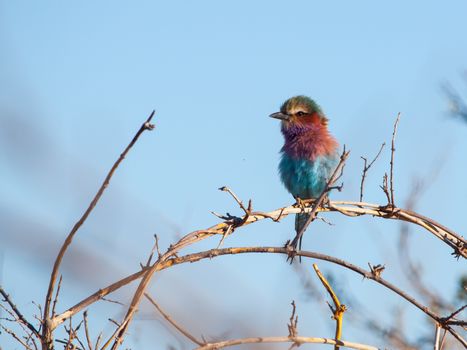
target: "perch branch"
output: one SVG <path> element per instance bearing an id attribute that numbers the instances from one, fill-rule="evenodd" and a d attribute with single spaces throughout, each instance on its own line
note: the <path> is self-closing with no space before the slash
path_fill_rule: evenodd
<path id="1" fill-rule="evenodd" d="M 350 216 L 372 215 L 387 219 L 393 219 L 407 221 L 423 227 L 453 248 L 456 255 L 467 257 L 467 245 L 464 239 L 460 236 L 432 220 L 421 215 L 407 210 L 390 208 L 373 204 L 358 202 L 334 201 L 314 209 L 309 207 L 299 208 L 294 206 L 278 209 L 269 213 L 253 212 L 243 217 L 231 217 L 205 230 L 200 230 L 189 233 L 173 245 L 150 266 L 106 288 L 95 293 L 70 309 L 50 320 L 55 327 L 64 320 L 93 302 L 98 300 L 110 292 L 138 278 L 143 277 L 134 295 L 126 316 L 113 336 L 106 342 L 104 347 L 108 346 L 108 342 L 115 338 L 113 349 L 117 349 L 123 340 L 124 335 L 136 311 L 140 301 L 154 273 L 166 267 L 174 261 L 179 251 L 188 246 L 214 235 L 223 235 L 234 227 L 238 228 L 266 218 L 272 219 L 281 217 L 302 212 L 321 211 L 334 211 Z M 289 246 L 286 250 L 290 256 L 292 252 Z"/>
<path id="2" fill-rule="evenodd" d="M 348 216 L 354 216 L 369 215 L 387 219 L 401 220 L 421 226 L 454 249 L 455 254 L 462 257 L 467 258 L 467 243 L 464 238 L 433 220 L 411 211 L 398 208 L 393 211 L 385 206 L 361 202 L 337 201 L 330 201 L 327 207 L 321 207 L 317 209 L 320 211 L 327 211 L 338 212 Z M 226 230 L 233 224 L 234 219 L 228 219 L 207 229 L 195 231 L 186 235 L 176 244 L 171 247 L 165 254 L 161 255 L 155 263 L 150 267 L 145 268 L 114 283 L 100 290 L 89 296 L 67 310 L 51 319 L 53 329 L 68 318 L 81 311 L 93 303 L 99 300 L 118 289 L 142 277 L 146 272 L 152 268 L 155 270 L 161 269 L 161 263 L 167 264 L 166 260 L 176 252 L 193 243 L 214 235 L 223 235 Z M 243 224 L 243 226 L 265 219 L 270 219 L 274 221 L 278 218 L 302 212 L 302 208 L 297 208 L 293 206 L 279 208 L 270 212 L 253 212 Z M 306 213 L 312 209 L 308 207 L 303 209 Z"/>

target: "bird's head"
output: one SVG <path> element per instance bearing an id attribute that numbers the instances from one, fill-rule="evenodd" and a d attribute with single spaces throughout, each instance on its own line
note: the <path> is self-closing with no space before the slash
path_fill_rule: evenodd
<path id="1" fill-rule="evenodd" d="M 271 114 L 270 117 L 282 120 L 282 127 L 286 129 L 293 126 L 306 128 L 308 126 L 318 125 L 327 126 L 327 120 L 318 104 L 310 98 L 306 96 L 299 95 L 288 99 L 282 105 L 279 112 Z"/>

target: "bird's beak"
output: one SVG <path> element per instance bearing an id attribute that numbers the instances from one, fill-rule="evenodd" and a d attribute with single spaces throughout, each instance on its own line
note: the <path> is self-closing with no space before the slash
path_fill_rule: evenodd
<path id="1" fill-rule="evenodd" d="M 286 121 L 288 121 L 290 117 L 288 117 L 290 116 L 281 112 L 277 112 L 272 114 L 269 116 L 272 118 L 283 120 Z"/>

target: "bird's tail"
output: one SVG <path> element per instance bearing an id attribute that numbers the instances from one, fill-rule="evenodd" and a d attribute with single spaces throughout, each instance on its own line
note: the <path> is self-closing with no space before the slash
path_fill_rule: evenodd
<path id="1" fill-rule="evenodd" d="M 310 213 L 300 213 L 295 215 L 295 224 L 296 236 L 289 245 L 289 240 L 287 244 L 287 245 L 292 247 L 293 251 L 294 252 L 290 253 L 287 259 L 291 264 L 296 254 L 297 249 L 301 250 L 303 234 L 305 232 L 301 232 L 304 228 L 310 216 Z M 301 263 L 301 257 L 300 255 L 299 260 Z"/>
<path id="2" fill-rule="evenodd" d="M 296 214 L 295 221 L 295 228 L 297 236 L 299 235 L 303 228 L 306 224 L 310 215 L 309 213 L 298 213 L 300 214 Z M 299 250 L 301 247 L 301 236 L 300 239 Z"/>
<path id="3" fill-rule="evenodd" d="M 309 213 L 298 213 L 300 214 L 296 214 L 295 221 L 295 229 L 297 234 L 299 234 L 305 225 L 310 215 Z"/>

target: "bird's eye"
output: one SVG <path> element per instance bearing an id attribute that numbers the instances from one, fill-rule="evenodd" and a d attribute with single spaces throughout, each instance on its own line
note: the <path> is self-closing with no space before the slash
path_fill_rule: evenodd
<path id="1" fill-rule="evenodd" d="M 301 117 L 301 116 L 305 115 L 305 112 L 301 111 L 298 111 L 296 114 L 296 115 Z"/>

